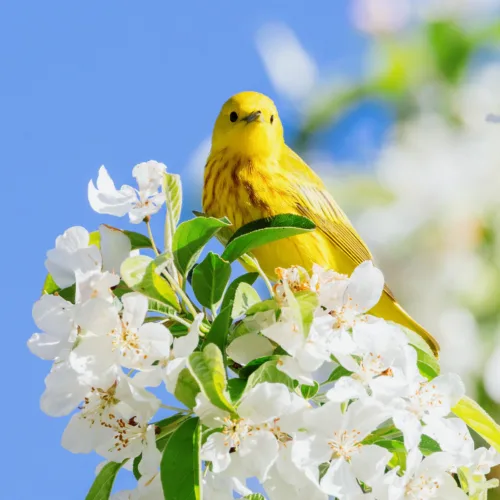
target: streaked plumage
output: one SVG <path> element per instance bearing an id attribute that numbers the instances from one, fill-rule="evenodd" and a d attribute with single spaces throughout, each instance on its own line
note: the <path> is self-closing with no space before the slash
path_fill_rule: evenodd
<path id="1" fill-rule="evenodd" d="M 283 129 L 273 102 L 264 95 L 253 92 L 244 92 L 234 96 L 225 103 L 214 127 L 211 152 L 206 164 L 203 198 L 203 207 L 205 212 L 216 217 L 227 216 L 232 222 L 235 230 L 253 220 L 285 213 L 300 214 L 310 219 L 318 226 L 315 231 L 266 245 L 253 252 L 265 273 L 273 279 L 277 267 L 301 266 L 310 271 L 314 263 L 349 275 L 357 265 L 366 260 L 372 260 L 371 253 L 353 227 L 347 217 L 326 189 L 322 181 L 295 152 L 286 145 L 283 138 Z M 439 348 L 437 342 L 399 306 L 387 285 L 381 300 L 371 313 L 387 319 L 395 321 L 414 330 L 426 340 L 437 354 Z"/>

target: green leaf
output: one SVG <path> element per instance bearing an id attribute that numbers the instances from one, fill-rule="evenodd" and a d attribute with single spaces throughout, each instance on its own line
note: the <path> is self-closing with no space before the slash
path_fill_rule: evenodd
<path id="1" fill-rule="evenodd" d="M 232 321 L 231 314 L 234 300 L 237 288 L 241 283 L 245 283 L 252 285 L 258 277 L 258 273 L 248 273 L 239 277 L 232 282 L 227 289 L 224 296 L 219 313 L 216 317 L 207 335 L 203 344 L 204 347 L 211 343 L 213 343 L 218 346 L 224 357 L 225 356 L 228 332 Z"/>
<path id="2" fill-rule="evenodd" d="M 313 222 L 306 218 L 301 216 L 290 214 L 282 214 L 274 217 L 261 219 L 252 222 L 243 226 L 236 231 L 229 241 L 222 255 L 223 259 L 232 262 L 252 250 L 263 245 L 282 239 L 312 231 L 316 227 Z"/>
<path id="3" fill-rule="evenodd" d="M 253 285 L 259 276 L 259 274 L 254 272 L 250 272 L 242 275 L 235 279 L 228 287 L 224 296 L 221 308 L 224 308 L 228 306 L 232 307 L 235 299 L 237 290 L 240 284 L 244 283 L 248 285 Z"/>
<path id="4" fill-rule="evenodd" d="M 425 456 L 438 452 L 442 451 L 440 446 L 435 440 L 428 436 L 424 434 L 421 437 L 420 444 L 419 442 L 419 447 L 421 451 Z"/>
<path id="5" fill-rule="evenodd" d="M 149 298 L 148 303 L 148 310 L 150 311 L 162 313 L 167 314 L 175 314 L 177 310 L 170 306 L 161 303 L 155 300 Z"/>
<path id="6" fill-rule="evenodd" d="M 152 248 L 152 243 L 150 238 L 140 233 L 135 232 L 127 230 L 121 230 L 129 239 L 131 243 L 132 249 L 133 250 L 147 248 Z"/>
<path id="7" fill-rule="evenodd" d="M 314 317 L 314 313 L 319 305 L 318 297 L 315 292 L 307 291 L 300 291 L 295 294 L 295 297 L 299 305 L 301 321 L 302 321 L 302 327 L 304 335 L 308 335 Z"/>
<path id="8" fill-rule="evenodd" d="M 298 384 L 291 378 L 288 375 L 281 371 L 276 366 L 278 361 L 272 360 L 263 364 L 249 376 L 245 392 L 247 392 L 258 384 L 265 382 L 276 383 L 281 383 L 287 386 L 292 391 L 294 391 Z"/>
<path id="9" fill-rule="evenodd" d="M 436 377 L 440 372 L 439 362 L 436 358 L 428 344 L 415 332 L 398 324 L 397 326 L 403 329 L 410 343 L 415 349 L 417 353 L 417 363 L 421 374 L 425 377 L 430 380 Z"/>
<path id="10" fill-rule="evenodd" d="M 116 297 L 121 298 L 124 294 L 132 292 L 133 290 L 129 287 L 127 285 L 123 280 L 120 280 L 119 284 L 112 289 L 113 293 Z"/>
<path id="11" fill-rule="evenodd" d="M 201 305 L 210 308 L 220 301 L 224 292 L 226 286 L 231 274 L 231 265 L 210 251 L 203 261 L 195 267 L 192 277 L 192 285 L 194 293 Z"/>
<path id="12" fill-rule="evenodd" d="M 346 369 L 341 365 L 338 365 L 333 371 L 328 378 L 323 384 L 327 384 L 328 383 L 333 382 L 345 376 L 350 376 L 352 372 Z"/>
<path id="13" fill-rule="evenodd" d="M 201 431 L 198 418 L 193 418 L 182 423 L 179 427 L 171 436 L 166 445 L 161 458 L 160 472 L 164 495 L 165 500 L 201 500 L 201 489 L 200 485 L 201 473 L 200 454 Z"/>
<path id="14" fill-rule="evenodd" d="M 403 473 L 406 468 L 406 449 L 404 445 L 401 441 L 395 440 L 381 440 L 374 443 L 378 446 L 380 446 L 390 451 L 394 455 L 389 464 L 392 469 L 398 465 Z"/>
<path id="15" fill-rule="evenodd" d="M 250 316 L 260 312 L 265 312 L 271 310 L 279 310 L 279 306 L 274 299 L 267 299 L 249 307 L 245 315 Z"/>
<path id="16" fill-rule="evenodd" d="M 191 417 L 187 415 L 179 413 L 153 423 L 157 428 L 156 445 L 159 451 L 163 451 L 172 433 L 186 420 Z M 139 480 L 141 476 L 139 469 L 139 465 L 142 459 L 142 453 L 138 456 L 134 458 L 133 465 L 133 472 L 136 479 Z"/>
<path id="17" fill-rule="evenodd" d="M 189 408 L 193 408 L 196 404 L 196 395 L 200 392 L 200 388 L 198 383 L 191 373 L 188 368 L 184 368 L 179 374 L 179 375 L 175 389 L 174 394 L 176 398 Z"/>
<path id="18" fill-rule="evenodd" d="M 294 294 L 289 287 L 287 283 L 283 284 L 288 304 L 293 314 L 295 320 L 300 328 L 302 333 L 305 337 L 307 336 L 314 317 L 314 312 L 317 308 L 319 304 L 318 298 L 316 293 L 308 291 L 302 291 Z"/>
<path id="19" fill-rule="evenodd" d="M 227 399 L 224 393 L 227 385 L 222 354 L 218 347 L 215 344 L 211 343 L 204 347 L 203 352 L 195 352 L 190 355 L 188 359 L 188 367 L 191 373 L 198 383 L 203 393 L 209 400 L 215 406 L 231 413 L 235 412 L 233 405 Z"/>
<path id="20" fill-rule="evenodd" d="M 166 201 L 166 211 L 167 209 L 164 233 L 165 231 L 165 250 L 168 251 L 172 248 L 173 238 L 175 231 L 175 229 L 180 219 L 182 204 L 182 185 L 180 175 L 165 173 L 163 181 L 163 190 Z"/>
<path id="21" fill-rule="evenodd" d="M 173 432 L 178 426 L 182 420 L 189 418 L 187 415 L 180 413 L 175 414 L 155 422 L 152 423 L 156 426 L 160 428 L 160 432 L 157 436 L 157 440 L 161 439 L 165 435 Z"/>
<path id="22" fill-rule="evenodd" d="M 124 282 L 133 290 L 141 293 L 147 297 L 174 308 L 180 311 L 180 306 L 175 293 L 167 281 L 156 273 L 157 266 L 156 262 L 148 256 L 140 255 L 138 256 L 130 257 L 124 261 L 121 267 L 120 272 Z"/>
<path id="23" fill-rule="evenodd" d="M 246 380 L 240 379 L 238 378 L 228 379 L 228 391 L 232 402 L 235 404 L 240 400 L 246 386 Z"/>
<path id="24" fill-rule="evenodd" d="M 318 382 L 314 381 L 314 383 L 312 386 L 303 384 L 300 386 L 300 390 L 302 395 L 304 399 L 309 399 L 315 396 L 319 390 L 320 386 Z"/>
<path id="25" fill-rule="evenodd" d="M 183 196 L 181 179 L 180 175 L 174 174 L 166 173 L 164 177 L 164 188 L 166 199 L 167 208 L 171 211 L 174 225 L 178 224 L 181 216 L 182 204 Z"/>
<path id="26" fill-rule="evenodd" d="M 52 274 L 47 274 L 43 287 L 42 292 L 42 294 L 52 294 L 57 291 L 61 288 L 56 284 L 51 275 Z"/>
<path id="27" fill-rule="evenodd" d="M 232 311 L 232 319 L 236 318 L 245 314 L 249 307 L 259 302 L 260 302 L 260 298 L 256 290 L 250 285 L 246 283 L 240 283 L 236 291 Z"/>
<path id="28" fill-rule="evenodd" d="M 420 361 L 417 361 L 417 366 L 421 375 L 430 380 L 434 379 L 438 374 L 432 367 L 424 362 Z M 417 356 L 418 354 L 418 349 L 417 351 Z"/>
<path id="29" fill-rule="evenodd" d="M 56 293 L 64 299 L 72 303 L 75 303 L 76 293 L 76 285 L 74 284 L 69 287 L 62 289 L 61 289 L 54 293 Z"/>
<path id="30" fill-rule="evenodd" d="M 228 306 L 224 307 L 222 306 L 218 314 L 213 322 L 207 335 L 203 343 L 203 347 L 213 344 L 219 348 L 223 355 L 224 363 L 226 359 L 226 348 L 228 335 L 231 322 L 231 315 L 232 307 Z"/>
<path id="31" fill-rule="evenodd" d="M 433 50 L 432 54 L 434 58 L 437 69 L 447 81 L 454 84 L 458 82 L 463 74 L 472 51 L 472 44 L 463 28 L 452 22 L 448 21 L 439 21 L 428 24 L 427 31 L 429 42 Z"/>
<path id="32" fill-rule="evenodd" d="M 247 378 L 261 366 L 265 363 L 269 361 L 277 360 L 282 356 L 274 355 L 266 356 L 259 358 L 253 360 L 247 364 L 239 370 L 238 374 L 240 378 Z"/>
<path id="33" fill-rule="evenodd" d="M 383 428 L 378 429 L 374 431 L 362 441 L 362 444 L 366 445 L 375 443 L 382 440 L 398 440 L 401 442 L 403 442 L 402 432 L 393 425 L 390 425 Z"/>
<path id="34" fill-rule="evenodd" d="M 134 458 L 133 463 L 132 471 L 136 480 L 138 481 L 142 476 L 139 470 L 139 465 L 142 459 L 142 452 L 141 454 Z"/>
<path id="35" fill-rule="evenodd" d="M 101 470 L 94 481 L 86 497 L 86 500 L 108 500 L 111 494 L 112 488 L 117 474 L 124 462 L 119 463 L 113 462 L 108 462 Z"/>
<path id="36" fill-rule="evenodd" d="M 463 397 L 456 406 L 452 408 L 452 412 L 458 417 L 462 419 L 467 425 L 475 431 L 500 453 L 500 427 L 493 419 L 478 403 L 467 397 Z"/>
<path id="37" fill-rule="evenodd" d="M 243 500 L 265 500 L 265 498 L 263 495 L 259 494 L 253 494 L 245 496 Z"/>
<path id="38" fill-rule="evenodd" d="M 185 276 L 198 258 L 203 248 L 210 239 L 222 228 L 231 225 L 230 221 L 226 218 L 218 219 L 210 217 L 199 217 L 180 224 L 174 235 L 172 247 L 176 266 L 180 273 Z"/>

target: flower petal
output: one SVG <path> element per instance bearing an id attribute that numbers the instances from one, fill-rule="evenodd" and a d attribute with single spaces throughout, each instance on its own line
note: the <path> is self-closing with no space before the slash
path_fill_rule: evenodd
<path id="1" fill-rule="evenodd" d="M 132 247 L 130 240 L 124 232 L 103 224 L 99 226 L 100 240 L 100 246 L 103 264 L 103 270 L 111 272 L 115 274 L 119 274 L 121 266 L 125 259 L 129 257 Z"/>
<path id="2" fill-rule="evenodd" d="M 291 397 L 290 393 L 285 385 L 278 383 L 273 383 L 265 382 L 255 386 L 243 397 L 238 409 L 238 414 L 243 417 L 249 418 L 255 423 L 262 423 L 280 416 L 286 413 L 291 403 Z"/>
<path id="3" fill-rule="evenodd" d="M 136 292 L 132 292 L 123 295 L 121 299 L 124 307 L 123 308 L 122 318 L 126 328 L 137 329 L 143 324 L 148 310 L 148 300 L 146 296 Z"/>
<path id="4" fill-rule="evenodd" d="M 375 483 L 375 481 L 385 474 L 385 468 L 392 457 L 392 455 L 388 450 L 376 445 L 365 445 L 359 448 L 359 452 L 353 455 L 351 459 L 351 464 L 352 470 L 357 479 L 358 479 L 370 486 Z"/>
<path id="5" fill-rule="evenodd" d="M 116 190 L 113 182 L 104 166 L 102 166 L 99 170 L 96 189 L 91 179 L 88 186 L 88 196 L 89 202 L 93 210 L 101 214 L 107 214 L 121 217 L 126 214 L 132 209 L 137 197 L 133 189 L 129 186 L 122 186 L 121 190 Z"/>
<path id="6" fill-rule="evenodd" d="M 188 357 L 196 348 L 198 346 L 200 330 L 200 326 L 203 319 L 203 314 L 200 313 L 195 317 L 187 335 L 180 337 L 174 339 L 173 347 L 174 355 L 177 357 Z"/>
<path id="7" fill-rule="evenodd" d="M 238 451 L 238 459 L 241 459 L 241 466 L 245 468 L 249 477 L 255 476 L 261 481 L 265 480 L 269 470 L 276 460 L 278 456 L 279 446 L 275 437 L 271 432 L 265 431 L 258 431 L 244 437 Z"/>
<path id="8" fill-rule="evenodd" d="M 331 460 L 330 466 L 320 482 L 321 489 L 330 495 L 345 499 L 351 498 L 352 495 L 360 494 L 361 490 L 359 485 L 357 482 L 351 467 L 343 458 Z"/>
<path id="9" fill-rule="evenodd" d="M 226 442 L 224 434 L 218 432 L 210 435 L 201 450 L 201 459 L 212 462 L 212 471 L 215 473 L 219 473 L 225 470 L 231 462 L 231 459 L 229 447 Z"/>
<path id="10" fill-rule="evenodd" d="M 346 291 L 346 295 L 352 300 L 352 307 L 361 314 L 368 311 L 377 304 L 381 296 L 384 285 L 384 278 L 382 272 L 378 269 L 374 267 L 372 261 L 365 261 L 354 270 L 350 278 L 349 284 Z"/>

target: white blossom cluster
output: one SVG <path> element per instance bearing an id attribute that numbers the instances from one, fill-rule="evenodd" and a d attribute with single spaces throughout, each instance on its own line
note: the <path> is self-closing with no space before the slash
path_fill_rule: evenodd
<path id="1" fill-rule="evenodd" d="M 151 391 L 162 384 L 171 397 L 178 395 L 181 373 L 192 370 L 198 384 L 192 406 L 180 410 L 180 419 L 199 417 L 201 424 L 200 466 L 204 500 L 224 500 L 252 494 L 246 480 L 257 477 L 270 500 L 326 499 L 371 500 L 484 499 L 488 489 L 498 484 L 484 476 L 500 461 L 500 456 L 494 449 L 476 448 L 465 423 L 449 414 L 465 392 L 460 377 L 450 374 L 431 376 L 422 367 L 427 351 L 400 327 L 366 313 L 379 301 L 385 283 L 381 272 L 369 262 L 362 263 L 349 277 L 315 266 L 311 275 L 301 268 L 280 269 L 272 300 L 255 301 L 230 328 L 225 368 L 229 376 L 215 374 L 225 387 L 205 386 L 192 365 L 193 356 L 203 351 L 203 341 L 215 312 L 190 315 L 175 310 L 164 317 L 152 316 L 149 297 L 138 291 L 121 292 L 123 263 L 138 254 L 125 232 L 102 225 L 97 239 L 81 227 L 72 227 L 56 240 L 55 248 L 47 253 L 46 267 L 58 291 L 45 294 L 33 306 L 33 318 L 39 330 L 27 343 L 34 355 L 53 362 L 41 400 L 41 410 L 53 417 L 72 415 L 62 437 L 62 446 L 74 453 L 96 452 L 107 460 L 129 468 L 138 460 L 139 479 L 136 490 L 114 493 L 113 500 L 167 498 L 161 482 L 162 450 L 158 449 L 163 427 L 154 419 L 162 403 Z M 135 224 L 158 212 L 166 198 L 160 190 L 165 169 L 164 165 L 149 161 L 134 167 L 139 190 L 124 185 L 119 191 L 103 167 L 96 186 L 89 184 L 89 201 L 97 212 L 122 216 L 128 214 Z M 229 388 L 234 380 L 245 385 L 237 396 Z M 182 336 L 166 324 L 184 325 Z"/>
<path id="2" fill-rule="evenodd" d="M 451 499 L 468 498 L 452 476 L 459 471 L 468 477 L 471 496 L 493 485 L 483 477 L 500 458 L 495 449 L 476 449 L 466 425 L 459 418 L 449 418 L 450 410 L 465 393 L 459 376 L 453 374 L 441 375 L 429 381 L 420 374 L 417 364 L 417 353 L 400 327 L 366 314 L 379 300 L 384 282 L 381 272 L 366 261 L 356 269 L 350 278 L 316 266 L 311 278 L 300 268 L 280 269 L 282 279 L 275 289 L 282 309 L 279 319 L 261 330 L 261 334 L 282 347 L 289 354 L 280 357 L 277 367 L 293 379 L 306 384 L 322 383 L 325 364 L 335 367 L 334 358 L 345 374 L 330 385 L 320 406 L 314 398 L 308 402 L 281 384 L 260 384 L 242 399 L 237 420 L 207 408 L 207 402 L 201 399 L 195 409 L 208 427 L 224 426 L 221 431 L 210 435 L 204 447 L 204 457 L 212 462 L 213 473 L 230 474 L 239 480 L 254 475 L 260 478 L 271 499 L 301 498 L 378 499 Z M 381 428 L 401 431 L 403 438 L 401 445 L 408 453 L 404 473 L 401 465 L 391 468 L 392 454 L 387 448 L 387 441 L 381 438 L 382 446 L 369 436 Z M 307 335 L 294 309 L 294 292 L 312 291 L 318 298 L 318 304 Z M 435 440 L 441 450 L 425 458 L 419 447 L 422 438 L 427 436 Z M 244 335 L 251 346 L 253 333 Z M 264 317 L 260 319 L 265 326 L 269 319 Z"/>

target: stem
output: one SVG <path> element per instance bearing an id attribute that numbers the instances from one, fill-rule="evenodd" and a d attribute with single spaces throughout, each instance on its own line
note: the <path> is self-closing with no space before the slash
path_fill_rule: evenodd
<path id="1" fill-rule="evenodd" d="M 168 313 L 163 312 L 162 314 L 163 314 L 168 318 L 181 324 L 189 328 L 190 328 L 192 323 L 188 322 L 188 321 L 183 319 L 178 316 Z"/>
<path id="2" fill-rule="evenodd" d="M 178 407 L 161 404 L 160 407 L 165 409 L 177 412 L 186 413 L 192 413 L 192 411 L 187 409 L 180 408 Z"/>
<path id="3" fill-rule="evenodd" d="M 155 242 L 154 239 L 150 223 L 150 220 L 148 216 L 145 220 L 145 221 L 147 228 L 149 237 L 152 243 L 152 246 L 153 250 L 157 256 L 160 255 L 160 254 L 157 247 Z"/>
<path id="4" fill-rule="evenodd" d="M 164 316 L 189 328 L 191 327 L 192 323 L 187 320 L 186 320 L 175 315 L 163 312 L 162 313 Z M 208 333 L 209 332 L 209 328 L 207 328 L 204 324 L 200 324 L 200 331 L 204 334 Z"/>
<path id="5" fill-rule="evenodd" d="M 254 264 L 260 276 L 263 280 L 270 294 L 271 298 L 273 298 L 275 294 L 273 287 L 270 281 L 267 276 L 262 269 L 258 261 L 254 257 L 253 261 L 253 265 Z"/>
<path id="6" fill-rule="evenodd" d="M 162 273 L 169 282 L 172 287 L 179 295 L 185 304 L 191 314 L 195 317 L 198 313 L 196 309 L 186 294 L 182 289 L 178 282 L 168 273 L 167 269 L 162 269 Z"/>
<path id="7" fill-rule="evenodd" d="M 217 316 L 216 308 L 215 305 L 212 305 L 211 309 L 212 317 L 212 322 L 214 321 L 216 316 Z"/>

